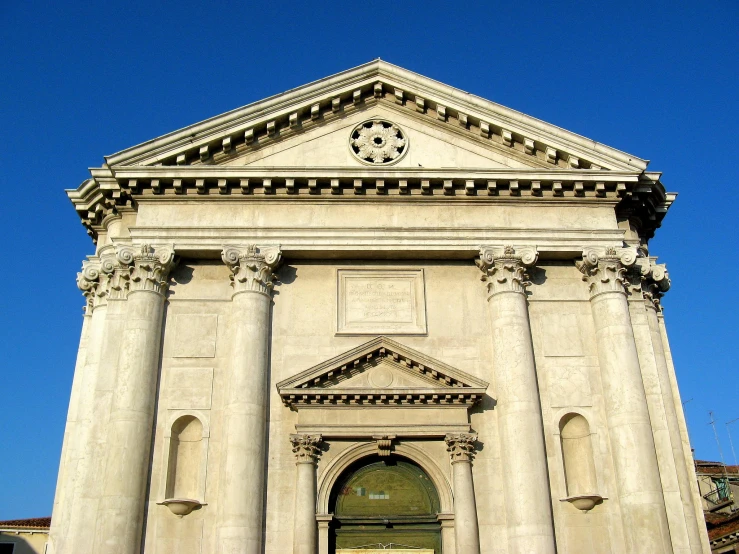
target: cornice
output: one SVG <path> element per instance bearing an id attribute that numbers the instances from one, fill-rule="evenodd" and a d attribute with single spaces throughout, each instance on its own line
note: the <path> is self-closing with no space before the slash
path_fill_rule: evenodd
<path id="1" fill-rule="evenodd" d="M 580 202 L 618 204 L 616 211 L 638 219 L 645 235 L 650 238 L 677 195 L 666 193 L 657 173 L 639 173 L 627 171 L 540 169 L 527 170 L 463 168 L 454 169 L 345 167 L 333 168 L 200 166 L 158 167 L 126 166 L 113 169 L 105 167 L 91 170 L 93 177 L 67 193 L 89 234 L 95 238 L 105 217 L 126 206 L 135 207 L 137 203 L 147 201 L 260 201 L 309 201 L 332 202 L 340 201 L 483 202 L 550 202 L 566 205 Z"/>
<path id="2" fill-rule="evenodd" d="M 383 336 L 379 337 L 278 383 L 276 387 L 285 405 L 298 408 L 312 405 L 337 406 L 356 404 L 381 407 L 389 405 L 442 406 L 473 405 L 480 400 L 487 390 L 488 383 Z M 344 388 L 342 383 L 365 370 L 367 365 L 378 359 L 386 359 L 392 364 L 422 378 L 428 384 L 411 388 Z"/>

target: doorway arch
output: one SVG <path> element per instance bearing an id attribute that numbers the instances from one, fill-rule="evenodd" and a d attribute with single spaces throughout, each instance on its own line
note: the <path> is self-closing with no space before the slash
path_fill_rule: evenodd
<path id="1" fill-rule="evenodd" d="M 411 459 L 398 455 L 380 457 L 376 453 L 356 460 L 343 470 L 331 487 L 328 506 L 334 517 L 330 529 L 329 552 L 363 547 L 369 549 L 416 548 L 437 554 L 441 554 L 441 527 L 437 516 L 442 508 L 437 488 L 430 477 L 422 467 Z"/>

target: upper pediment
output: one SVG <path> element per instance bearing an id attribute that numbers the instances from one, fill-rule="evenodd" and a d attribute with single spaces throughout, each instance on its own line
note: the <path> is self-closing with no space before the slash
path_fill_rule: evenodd
<path id="1" fill-rule="evenodd" d="M 266 99 L 163 136 L 107 157 L 104 166 L 91 169 L 91 178 L 67 193 L 89 234 L 96 239 L 106 217 L 122 206 L 135 206 L 142 201 L 190 201 L 194 198 L 229 199 L 347 201 L 435 200 L 469 202 L 520 201 L 529 197 L 550 202 L 615 201 L 644 224 L 644 234 L 651 237 L 676 195 L 666 193 L 658 173 L 645 171 L 646 161 L 388 63 L 378 60 Z M 378 164 L 375 152 L 388 146 Z M 389 130 L 389 143 L 376 135 Z"/>
<path id="2" fill-rule="evenodd" d="M 176 166 L 268 163 L 273 166 L 297 164 L 301 158 L 305 167 L 324 165 L 335 167 L 350 164 L 362 166 L 348 154 L 347 127 L 362 117 L 370 119 L 380 113 L 388 119 L 402 121 L 410 134 L 418 135 L 419 145 L 414 145 L 413 136 L 405 164 L 412 164 L 413 151 L 417 150 L 422 167 L 445 167 L 444 163 L 453 163 L 457 167 L 482 167 L 484 158 L 490 160 L 488 167 L 543 167 L 569 169 L 600 169 L 630 171 L 643 171 L 647 165 L 646 161 L 598 143 L 521 113 L 379 60 L 364 65 L 243 107 L 106 157 L 107 165 L 112 168 L 123 166 Z M 322 141 L 338 147 L 332 155 L 311 156 L 304 154 Z M 470 158 L 455 159 L 446 152 L 456 141 L 461 151 L 470 153 Z M 299 144 L 308 144 L 295 157 L 284 152 Z M 334 132 L 342 137 L 331 137 Z"/>
<path id="3" fill-rule="evenodd" d="M 288 406 L 361 404 L 381 406 L 386 405 L 472 405 L 481 399 L 488 387 L 488 383 L 403 345 L 386 337 L 379 337 L 277 384 L 277 388 L 284 404 Z"/>

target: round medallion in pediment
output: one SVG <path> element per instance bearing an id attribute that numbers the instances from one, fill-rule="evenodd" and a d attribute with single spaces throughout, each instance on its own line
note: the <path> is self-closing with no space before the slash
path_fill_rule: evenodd
<path id="1" fill-rule="evenodd" d="M 349 138 L 349 146 L 352 153 L 361 163 L 372 165 L 391 165 L 398 162 L 406 153 L 409 145 L 408 138 L 404 131 L 394 123 L 383 120 L 375 119 L 366 121 L 353 128 Z"/>
<path id="2" fill-rule="evenodd" d="M 368 377 L 368 379 L 372 387 L 382 389 L 387 388 L 393 384 L 394 378 L 393 372 L 388 367 L 378 366 L 371 371 Z"/>

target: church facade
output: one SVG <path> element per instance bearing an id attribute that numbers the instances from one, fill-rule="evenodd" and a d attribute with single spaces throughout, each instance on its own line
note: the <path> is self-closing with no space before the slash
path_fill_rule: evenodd
<path id="1" fill-rule="evenodd" d="M 688 438 L 660 302 L 670 283 L 666 268 L 649 252 L 648 244 L 675 198 L 641 159 L 393 65 L 378 60 L 205 121 L 109 156 L 69 197 L 96 246 L 77 277 L 86 302 L 48 545 L 53 553 L 313 554 L 379 552 L 459 553 L 709 553 Z"/>

